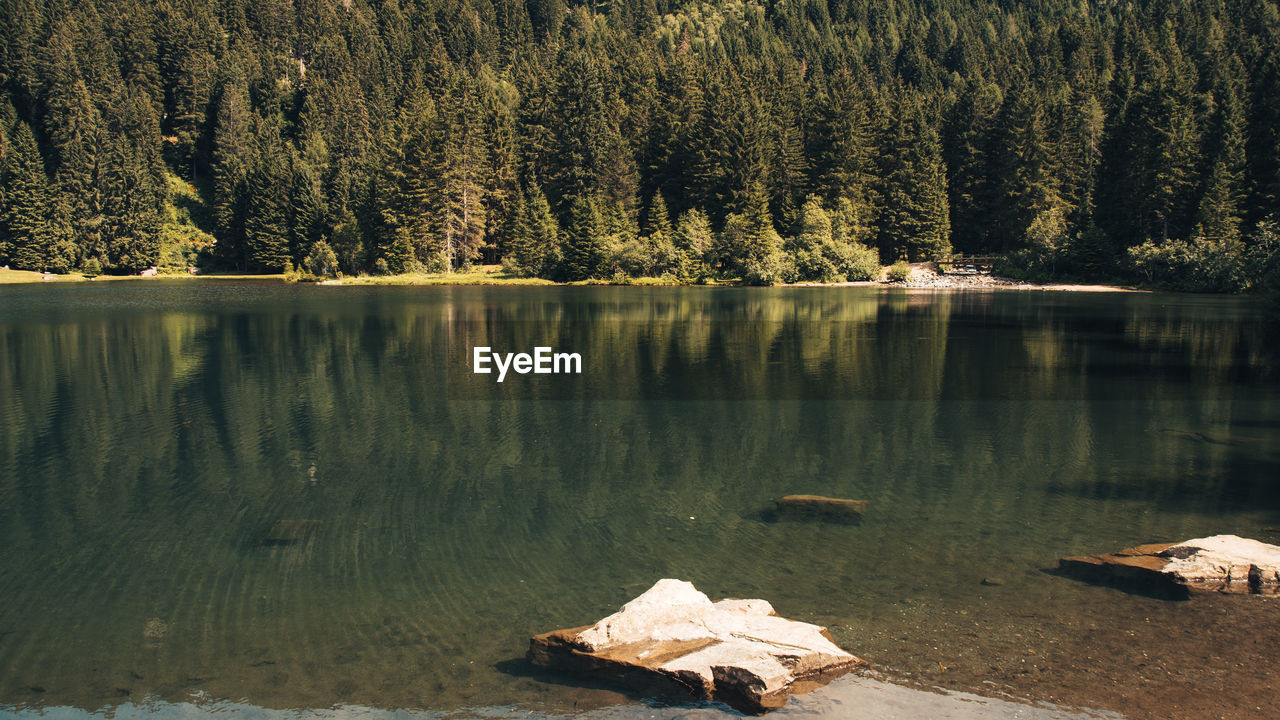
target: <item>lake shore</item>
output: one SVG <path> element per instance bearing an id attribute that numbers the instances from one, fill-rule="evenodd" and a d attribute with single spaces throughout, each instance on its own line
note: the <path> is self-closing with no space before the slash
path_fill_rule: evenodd
<path id="1" fill-rule="evenodd" d="M 904 282 L 889 282 L 882 271 L 881 280 L 830 283 L 804 282 L 780 284 L 774 287 L 880 287 L 913 290 L 1031 290 L 1077 292 L 1150 292 L 1140 288 L 1104 284 L 1034 283 L 982 273 L 941 274 L 933 270 L 930 263 L 917 263 L 912 266 L 911 276 Z M 316 284 L 328 286 L 422 286 L 465 285 L 572 286 L 595 285 L 678 287 L 686 284 L 657 278 L 633 278 L 621 283 L 605 280 L 558 282 L 541 278 L 512 276 L 502 273 L 498 266 L 483 266 L 470 270 L 445 274 L 410 273 L 386 276 L 369 276 L 365 275 L 320 281 Z M 102 275 L 91 278 L 78 273 L 54 274 L 30 271 L 0 270 L 0 284 L 90 282 L 108 282 L 124 280 L 228 280 L 287 281 L 283 274 L 161 274 L 144 277 L 137 275 Z M 711 282 L 704 287 L 738 287 L 734 282 Z"/>

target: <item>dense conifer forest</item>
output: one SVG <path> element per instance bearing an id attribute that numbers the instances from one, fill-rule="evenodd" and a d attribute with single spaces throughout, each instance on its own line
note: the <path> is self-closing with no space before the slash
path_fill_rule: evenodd
<path id="1" fill-rule="evenodd" d="M 511 272 L 562 280 L 664 275 L 686 281 L 736 277 L 750 283 L 870 278 L 883 262 L 940 258 L 952 252 L 1004 255 L 1006 271 L 1030 276 L 1137 280 L 1192 289 L 1239 290 L 1258 283 L 1278 253 L 1275 214 L 1280 207 L 1280 11 L 1272 0 L 599 0 L 8 0 L 0 0 L 0 263 L 17 269 L 135 271 L 154 265 L 265 272 L 300 266 L 317 272 L 392 273 L 502 262 Z"/>

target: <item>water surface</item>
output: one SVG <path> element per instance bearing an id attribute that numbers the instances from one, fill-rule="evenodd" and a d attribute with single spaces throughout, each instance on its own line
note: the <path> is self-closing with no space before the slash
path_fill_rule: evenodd
<path id="1" fill-rule="evenodd" d="M 729 289 L 686 288 L 320 287 L 232 282 L 0 287 L 0 708 L 99 708 L 146 701 L 234 701 L 278 709 L 348 706 L 445 712 L 469 708 L 566 713 L 636 707 L 642 699 L 532 671 L 520 661 L 532 633 L 596 620 L 664 576 L 687 579 L 712 596 L 767 597 L 783 615 L 828 625 L 837 641 L 898 681 L 1160 716 L 1197 700 L 1170 698 L 1170 687 L 1222 684 L 1243 704 L 1277 701 L 1269 648 L 1246 640 L 1275 627 L 1275 606 L 1254 597 L 1171 603 L 1046 574 L 1060 556 L 1227 532 L 1280 541 L 1280 401 L 1275 334 L 1248 300 L 1165 295 L 1014 292 L 918 293 L 861 288 Z M 514 352 L 545 345 L 584 356 L 583 375 L 475 376 L 467 365 L 476 344 Z M 795 492 L 870 500 L 861 525 L 769 521 L 772 499 Z M 296 543 L 268 542 L 278 521 L 296 521 Z"/>

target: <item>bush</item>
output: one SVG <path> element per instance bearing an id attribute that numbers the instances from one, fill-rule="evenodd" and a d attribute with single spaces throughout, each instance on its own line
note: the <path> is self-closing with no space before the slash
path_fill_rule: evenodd
<path id="1" fill-rule="evenodd" d="M 612 275 L 624 274 L 636 277 L 648 275 L 653 262 L 652 256 L 646 242 L 639 238 L 632 238 L 619 243 L 611 243 L 607 250 L 608 258 L 605 263 L 613 270 Z"/>
<path id="2" fill-rule="evenodd" d="M 391 274 L 390 267 L 385 257 L 378 257 L 374 263 L 373 269 L 373 273 L 378 276 L 386 276 Z"/>
<path id="3" fill-rule="evenodd" d="M 833 282 L 843 281 L 844 276 L 823 247 L 812 250 L 802 250 L 796 253 L 794 261 L 797 279 L 802 281 Z"/>
<path id="4" fill-rule="evenodd" d="M 887 274 L 889 282 L 905 282 L 909 279 L 911 271 L 911 265 L 905 260 L 899 260 L 890 267 Z"/>
<path id="5" fill-rule="evenodd" d="M 449 258 L 443 253 L 435 253 L 430 256 L 421 270 L 427 273 L 434 274 L 441 274 L 449 272 L 452 268 Z"/>
<path id="6" fill-rule="evenodd" d="M 878 250 L 866 246 L 859 243 L 842 243 L 836 242 L 827 249 L 828 256 L 832 259 L 839 273 L 848 281 L 869 281 L 878 279 L 881 269 Z"/>
<path id="7" fill-rule="evenodd" d="M 1280 311 L 1280 224 L 1274 219 L 1268 219 L 1259 223 L 1250 239 L 1251 247 L 1248 253 L 1249 287 L 1258 293 L 1268 305 L 1272 312 Z"/>
<path id="8" fill-rule="evenodd" d="M 100 275 L 102 271 L 100 262 L 95 258 L 87 258 L 83 264 L 82 273 L 87 279 L 92 279 Z"/>
<path id="9" fill-rule="evenodd" d="M 304 266 L 309 273 L 316 278 L 331 277 L 336 277 L 338 273 L 338 262 L 336 254 L 330 246 L 325 241 L 319 241 L 314 244 L 310 253 L 304 262 Z"/>
<path id="10" fill-rule="evenodd" d="M 501 274 L 512 277 L 520 277 L 526 275 L 526 270 L 520 264 L 513 255 L 508 255 L 503 257 L 500 264 Z"/>
<path id="11" fill-rule="evenodd" d="M 794 276 L 795 269 L 793 264 L 780 252 L 770 253 L 759 259 L 750 258 L 745 261 L 742 266 L 744 284 L 758 286 L 768 286 L 787 281 L 789 275 Z"/>
<path id="12" fill-rule="evenodd" d="M 1149 240 L 1127 250 L 1133 267 L 1147 283 L 1175 290 L 1195 292 L 1238 292 L 1248 285 L 1244 244 L 1237 240 L 1211 240 L 1204 238 L 1197 238 L 1189 242 L 1173 239 L 1159 243 Z"/>

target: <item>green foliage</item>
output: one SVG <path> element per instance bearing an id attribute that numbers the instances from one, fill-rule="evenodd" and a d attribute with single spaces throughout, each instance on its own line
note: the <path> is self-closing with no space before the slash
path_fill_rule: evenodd
<path id="1" fill-rule="evenodd" d="M 677 273 L 680 278 L 689 281 L 705 282 L 710 276 L 714 262 L 715 238 L 709 218 L 702 210 L 695 208 L 687 211 L 679 217 L 674 233 L 674 245 L 679 255 Z"/>
<path id="2" fill-rule="evenodd" d="M 1251 245 L 1248 256 L 1251 286 L 1267 303 L 1274 317 L 1280 312 L 1280 223 L 1273 217 L 1260 221 L 1250 239 Z"/>
<path id="3" fill-rule="evenodd" d="M 6 19 L 0 121 L 0 256 L 11 264 L 62 271 L 94 256 L 112 272 L 196 264 L 275 272 L 325 241 L 346 273 L 366 272 L 382 261 L 391 272 L 501 262 L 517 274 L 561 278 L 669 274 L 690 282 L 741 277 L 760 282 L 866 277 L 874 246 L 885 259 L 937 260 L 951 251 L 1010 254 L 1011 270 L 1039 277 L 1140 279 L 1194 272 L 1220 279 L 1242 237 L 1280 204 L 1280 92 L 1274 7 L 1252 3 L 1092 3 L 1085 13 L 1075 1 L 942 3 L 907 0 L 889 7 L 814 3 L 570 4 L 555 0 L 520 3 L 288 3 L 270 8 L 194 0 L 182 4 L 130 2 L 110 14 L 90 4 L 18 3 Z M 1223 285 L 1187 275 L 1187 287 Z"/>
<path id="4" fill-rule="evenodd" d="M 331 247 L 324 241 L 318 241 L 312 248 L 305 261 L 305 268 L 311 275 L 317 278 L 336 277 L 340 274 L 337 256 Z"/>
<path id="5" fill-rule="evenodd" d="M 899 260 L 889 267 L 887 271 L 887 278 L 890 282 L 901 283 L 909 280 L 911 272 L 911 265 L 905 260 Z"/>
<path id="6" fill-rule="evenodd" d="M 916 103 L 904 103 L 905 107 L 899 110 L 907 115 L 893 125 L 886 150 L 881 159 L 880 191 L 883 201 L 880 211 L 878 245 L 883 255 L 916 261 L 940 258 L 950 253 L 950 226 L 945 167 L 942 162 L 940 141 L 935 130 L 925 119 L 923 111 Z"/>
<path id="7" fill-rule="evenodd" d="M 561 247 L 559 226 L 546 197 L 536 185 L 530 191 L 528 200 L 523 204 L 525 216 L 524 225 L 527 229 L 526 235 L 513 237 L 511 244 L 509 259 L 513 273 L 521 277 L 538 276 L 547 276 L 555 274 L 561 262 Z"/>
<path id="8" fill-rule="evenodd" d="M 567 280 L 582 280 L 601 276 L 605 268 L 605 226 L 597 202 L 586 196 L 578 196 L 573 202 L 570 212 L 570 222 L 564 247 L 563 271 Z"/>
<path id="9" fill-rule="evenodd" d="M 6 239 L 5 256 L 0 260 L 17 270 L 44 270 L 46 259 L 54 243 L 54 229 L 51 225 L 48 216 L 51 200 L 47 177 L 30 128 L 24 123 L 19 122 L 11 136 L 9 155 L 5 160 L 3 180 L 3 205 L 0 219 Z"/>
<path id="10" fill-rule="evenodd" d="M 1198 292 L 1236 292 L 1247 287 L 1247 270 L 1244 244 L 1237 240 L 1215 240 L 1201 237 L 1188 241 L 1172 239 L 1162 242 L 1148 241 L 1127 251 L 1134 267 L 1147 283 L 1170 289 Z"/>
<path id="11" fill-rule="evenodd" d="M 842 244 L 837 242 L 833 244 L 827 252 L 838 274 L 848 281 L 870 281 L 879 279 L 881 268 L 879 254 L 876 249 L 857 243 L 846 243 Z"/>
<path id="12" fill-rule="evenodd" d="M 722 263 L 729 271 L 739 274 L 747 284 L 768 285 L 784 281 L 784 274 L 787 268 L 782 252 L 782 239 L 774 227 L 769 210 L 768 199 L 761 185 L 756 184 L 750 193 L 744 211 L 730 215 L 726 220 L 720 239 L 719 255 Z"/>
<path id="13" fill-rule="evenodd" d="M 92 279 L 102 274 L 102 268 L 100 262 L 95 258 L 87 258 L 83 264 L 81 271 L 85 278 Z"/>

